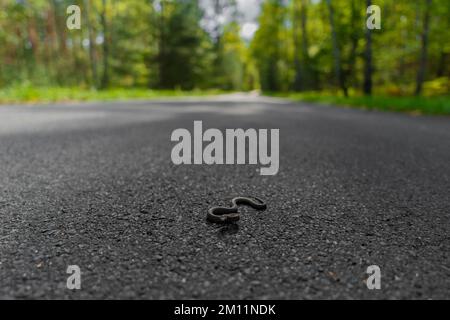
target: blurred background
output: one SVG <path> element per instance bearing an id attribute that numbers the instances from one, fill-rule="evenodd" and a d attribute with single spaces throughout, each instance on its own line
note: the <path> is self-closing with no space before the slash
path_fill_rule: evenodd
<path id="1" fill-rule="evenodd" d="M 289 0 L 21 0 L 0 0 L 0 103 L 97 99 L 135 98 L 257 90 L 263 93 L 302 100 L 427 113 L 450 113 L 449 93 L 450 85 L 450 2 L 446 0 Z M 367 8 L 371 3 L 381 7 L 381 30 L 366 30 Z M 81 8 L 81 30 L 68 30 L 66 8 L 73 3 Z"/>

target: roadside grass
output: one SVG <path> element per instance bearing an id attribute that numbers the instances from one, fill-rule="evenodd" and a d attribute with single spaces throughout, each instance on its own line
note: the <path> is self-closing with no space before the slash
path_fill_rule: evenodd
<path id="1" fill-rule="evenodd" d="M 221 94 L 226 92 L 218 90 L 193 90 L 189 91 L 177 90 L 152 90 L 144 88 L 113 88 L 105 90 L 100 90 L 60 87 L 45 87 L 23 86 L 15 86 L 0 89 L 0 104 L 36 103 L 66 102 L 79 101 L 106 101 L 115 100 L 138 99 L 153 99 L 169 97 L 174 98 L 192 96 L 203 96 Z"/>
<path id="2" fill-rule="evenodd" d="M 206 90 L 193 90 L 189 91 L 177 90 L 154 90 L 143 88 L 113 88 L 105 90 L 100 90 L 86 89 L 75 87 L 38 87 L 27 85 L 0 88 L 0 104 L 37 103 L 67 102 L 78 101 L 107 101 L 116 100 L 139 99 L 176 98 L 215 95 L 228 92 L 214 89 Z M 405 112 L 413 114 L 421 114 L 450 115 L 450 95 L 436 96 L 399 96 L 377 95 L 370 97 L 359 95 L 354 93 L 349 97 L 340 96 L 332 92 L 325 91 L 323 92 L 285 93 L 275 93 L 267 92 L 263 93 L 270 96 L 287 98 L 296 101 L 300 101 L 331 105 L 336 105 L 366 109 L 400 112 Z"/>
<path id="3" fill-rule="evenodd" d="M 297 101 L 311 102 L 320 104 L 335 105 L 359 108 L 371 110 L 376 110 L 400 112 L 415 114 L 450 115 L 450 96 L 436 96 L 428 97 L 422 96 L 418 97 L 414 96 L 381 96 L 376 95 L 370 97 L 358 95 L 347 97 L 335 95 L 330 93 L 312 92 L 306 93 L 269 93 L 266 95 L 288 98 Z"/>

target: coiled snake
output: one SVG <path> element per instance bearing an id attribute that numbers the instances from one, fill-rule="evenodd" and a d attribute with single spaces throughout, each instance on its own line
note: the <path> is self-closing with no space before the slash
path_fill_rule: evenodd
<path id="1" fill-rule="evenodd" d="M 260 210 L 264 210 L 268 207 L 261 199 L 254 197 L 236 197 L 232 199 L 232 207 L 221 207 L 217 206 L 209 209 L 207 215 L 207 220 L 211 222 L 218 223 L 229 223 L 238 221 L 240 219 L 240 215 L 238 211 L 238 205 L 247 205 L 255 209 Z"/>

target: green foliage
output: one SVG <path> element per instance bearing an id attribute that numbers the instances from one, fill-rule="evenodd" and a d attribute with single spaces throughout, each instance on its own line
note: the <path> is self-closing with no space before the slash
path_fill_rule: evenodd
<path id="1" fill-rule="evenodd" d="M 101 101 L 131 99 L 152 99 L 166 97 L 178 97 L 195 96 L 214 95 L 224 93 L 223 91 L 214 89 L 204 90 L 192 90 L 188 91 L 178 90 L 151 90 L 143 88 L 110 88 L 106 90 L 84 89 L 77 87 L 36 87 L 29 85 L 21 85 L 0 89 L 0 103 L 9 103 L 7 104 L 21 103 L 62 102 L 96 100 Z"/>
<path id="2" fill-rule="evenodd" d="M 159 29 L 159 53 L 157 58 L 159 66 L 159 87 L 172 89 L 178 87 L 184 89 L 193 89 L 196 87 L 204 88 L 211 74 L 209 68 L 211 60 L 211 43 L 205 31 L 201 28 L 199 24 L 202 14 L 197 1 L 189 1 L 167 2 L 163 1 L 163 6 L 159 15 L 160 24 Z"/>
<path id="3" fill-rule="evenodd" d="M 405 112 L 413 114 L 423 114 L 446 115 L 450 115 L 450 96 L 424 97 L 417 97 L 413 96 L 407 97 L 379 96 L 361 96 L 343 97 L 330 92 L 304 92 L 306 93 L 274 94 L 270 94 L 273 96 L 290 98 L 296 101 L 311 102 L 330 105 L 338 105 L 372 110 L 376 110 L 400 112 Z"/>
<path id="4" fill-rule="evenodd" d="M 287 88 L 283 85 L 286 79 L 286 70 L 287 59 L 284 44 L 288 43 L 285 38 L 286 36 L 284 23 L 286 10 L 281 0 L 271 0 L 264 2 L 259 20 L 259 28 L 251 45 L 252 54 L 255 59 L 259 74 L 261 89 L 263 90 L 276 91 Z"/>
<path id="5" fill-rule="evenodd" d="M 202 0 L 203 8 L 198 0 L 38 0 L 32 1 L 0 0 L 0 88 L 13 88 L 1 90 L 3 95 L 10 91 L 15 97 L 23 88 L 24 100 L 42 97 L 32 89 L 38 87 L 80 88 L 83 96 L 89 89 L 112 88 L 140 88 L 178 90 L 208 89 L 235 90 L 291 91 L 304 92 L 312 90 L 335 91 L 344 86 L 352 96 L 358 96 L 363 86 L 366 57 L 366 0 L 330 0 L 333 11 L 333 29 L 330 17 L 330 8 L 326 0 L 262 0 L 258 20 L 259 28 L 251 41 L 242 39 L 240 33 L 242 25 L 235 0 Z M 379 0 L 373 3 L 381 7 L 382 29 L 372 31 L 373 94 L 380 96 L 408 96 L 414 93 L 420 72 L 424 71 L 423 96 L 447 95 L 449 91 L 450 63 L 450 2 L 433 0 L 430 7 L 427 0 Z M 80 5 L 82 12 L 82 30 L 68 30 L 66 26 L 66 7 L 72 4 Z M 428 42 L 425 49 L 422 41 L 426 26 L 424 12 L 430 11 Z M 206 28 L 204 22 L 209 19 L 214 25 L 213 30 Z M 224 12 L 228 12 L 228 19 L 220 20 Z M 423 51 L 427 54 L 423 64 Z M 338 79 L 338 70 L 342 76 Z"/>
<path id="6" fill-rule="evenodd" d="M 308 0 L 291 0 L 288 5 L 281 1 L 265 0 L 263 6 L 261 15 L 259 19 L 260 27 L 251 44 L 253 57 L 257 63 L 262 89 L 272 91 L 306 90 L 315 89 L 331 90 L 337 87 L 332 44 L 332 35 L 326 1 Z M 423 17 L 426 9 L 426 1 L 388 0 L 372 1 L 381 8 L 381 30 L 372 30 L 373 81 L 376 91 L 386 91 L 391 88 L 394 94 L 409 95 L 413 94 L 420 64 L 421 38 L 424 31 Z M 336 33 L 336 39 L 340 53 L 340 63 L 345 85 L 355 92 L 360 92 L 363 84 L 365 58 L 364 54 L 365 46 L 366 0 L 332 0 Z M 426 81 L 450 76 L 450 2 L 434 0 L 432 4 L 425 76 Z M 431 90 L 424 87 L 424 95 L 449 93 L 448 87 L 441 85 L 439 90 Z M 304 22 L 306 33 L 301 29 Z"/>

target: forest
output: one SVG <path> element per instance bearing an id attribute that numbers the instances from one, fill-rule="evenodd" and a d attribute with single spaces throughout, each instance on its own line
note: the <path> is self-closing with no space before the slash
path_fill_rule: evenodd
<path id="1" fill-rule="evenodd" d="M 257 15 L 254 21 L 245 21 L 241 7 L 243 0 L 0 0 L 0 102 L 102 98 L 141 97 L 179 94 L 258 90 L 262 93 L 313 101 L 328 101 L 333 103 L 420 111 L 434 113 L 450 113 L 448 93 L 450 88 L 450 2 L 443 0 L 265 0 L 255 1 Z M 69 30 L 66 24 L 68 16 L 66 10 L 71 4 L 81 7 L 81 28 Z M 370 30 L 366 24 L 368 18 L 367 7 L 377 5 L 381 10 L 381 28 Z M 244 37 L 242 30 L 254 26 L 256 31 Z"/>

